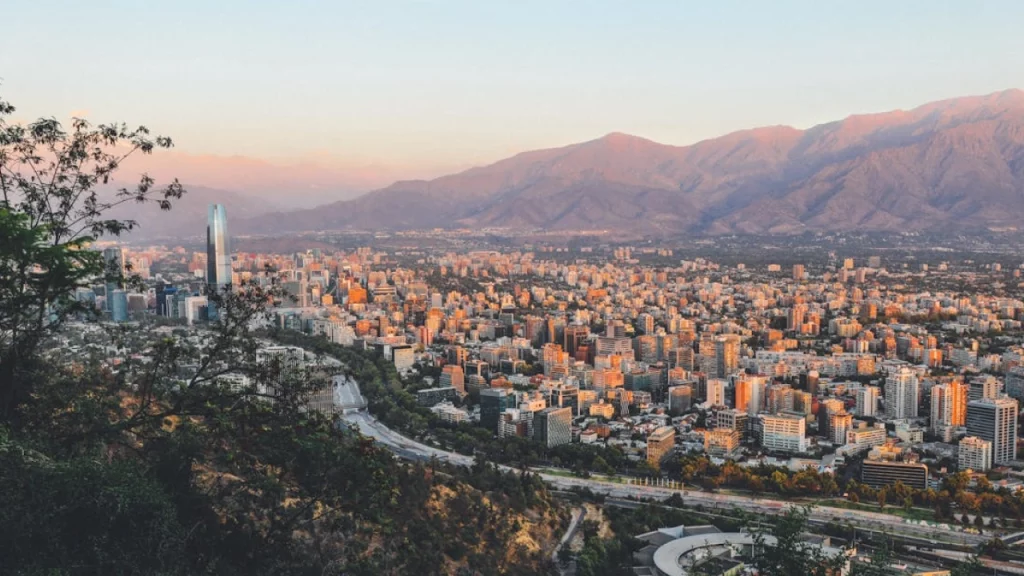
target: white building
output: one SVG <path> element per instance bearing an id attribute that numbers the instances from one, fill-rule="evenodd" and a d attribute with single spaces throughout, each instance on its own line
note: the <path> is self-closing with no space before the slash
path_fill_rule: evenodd
<path id="1" fill-rule="evenodd" d="M 857 415 L 863 417 L 875 417 L 877 414 L 879 391 L 878 387 L 872 386 L 865 386 L 857 391 L 856 398 L 856 407 Z"/>
<path id="2" fill-rule="evenodd" d="M 707 392 L 705 405 L 709 406 L 726 406 L 726 381 L 719 379 L 708 379 L 706 388 Z"/>
<path id="3" fill-rule="evenodd" d="M 846 437 L 846 451 L 851 454 L 858 453 L 869 450 L 874 447 L 884 445 L 887 435 L 885 425 L 881 423 L 876 423 L 871 427 L 865 422 L 857 421 L 851 429 L 847 430 Z"/>
<path id="4" fill-rule="evenodd" d="M 439 417 L 442 421 L 450 423 L 457 423 L 466 422 L 469 417 L 465 410 L 457 408 L 450 402 L 442 402 L 430 408 L 433 413 Z"/>
<path id="5" fill-rule="evenodd" d="M 887 376 L 885 384 L 885 409 L 886 417 L 891 420 L 918 418 L 919 390 L 919 380 L 913 371 L 904 366 L 897 369 Z"/>
<path id="6" fill-rule="evenodd" d="M 183 315 L 190 326 L 197 320 L 201 320 L 205 318 L 202 310 L 208 306 L 208 300 L 206 296 L 191 296 L 184 299 L 183 306 L 184 306 Z"/>
<path id="7" fill-rule="evenodd" d="M 803 417 L 785 414 L 769 415 L 764 413 L 760 417 L 761 445 L 764 449 L 776 451 L 801 453 L 806 451 L 805 421 Z"/>
<path id="8" fill-rule="evenodd" d="M 969 436 L 960 441 L 959 447 L 958 460 L 960 471 L 971 470 L 977 472 L 983 472 L 989 470 L 992 466 L 992 443 L 977 437 Z"/>

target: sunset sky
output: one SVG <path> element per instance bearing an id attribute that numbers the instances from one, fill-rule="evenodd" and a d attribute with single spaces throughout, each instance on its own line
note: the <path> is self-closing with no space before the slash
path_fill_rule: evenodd
<path id="1" fill-rule="evenodd" d="M 495 160 L 523 150 L 562 145 L 620 131 L 671 144 L 686 144 L 742 128 L 773 124 L 806 126 L 856 113 L 910 107 L 937 99 L 1024 86 L 1024 43 L 1020 39 L 1024 2 L 891 1 L 827 2 L 734 2 L 462 1 L 354 2 L 177 0 L 173 2 L 4 0 L 0 42 L 0 95 L 19 107 L 19 116 L 86 114 L 90 120 L 141 122 L 176 139 L 179 151 L 196 155 L 239 155 L 276 161 L 310 161 L 337 167 L 379 167 L 390 175 L 426 175 Z"/>

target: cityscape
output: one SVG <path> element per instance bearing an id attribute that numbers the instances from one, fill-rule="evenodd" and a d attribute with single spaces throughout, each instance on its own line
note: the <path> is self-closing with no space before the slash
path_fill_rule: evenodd
<path id="1" fill-rule="evenodd" d="M 198 333 L 217 318 L 208 295 L 253 281 L 281 286 L 284 296 L 262 325 L 268 336 L 257 357 L 286 359 L 295 368 L 340 349 L 368 353 L 392 366 L 402 384 L 399 390 L 361 392 L 358 381 L 334 378 L 308 404 L 394 449 L 402 458 L 471 464 L 482 455 L 503 466 L 533 469 L 557 488 L 635 499 L 681 495 L 683 503 L 709 498 L 758 513 L 766 503 L 814 503 L 816 513 L 869 533 L 883 523 L 891 535 L 946 544 L 987 544 L 996 536 L 1007 546 L 1024 539 L 1019 520 L 1024 512 L 1024 462 L 1018 457 L 1019 401 L 1024 395 L 1021 280 L 1024 264 L 989 254 L 984 263 L 943 252 L 915 256 L 868 248 L 825 250 L 798 264 L 775 264 L 772 252 L 752 250 L 752 265 L 681 258 L 669 247 L 554 241 L 505 251 L 457 233 L 434 233 L 441 242 L 429 249 L 401 236 L 348 250 L 313 249 L 289 254 L 227 252 L 230 226 L 223 205 L 210 205 L 205 249 L 161 246 L 105 248 L 103 257 L 143 280 L 145 289 L 132 293 L 109 283 L 112 305 L 95 289 L 79 289 L 77 299 L 108 311 L 110 320 L 164 333 L 169 327 Z M 930 550 L 916 559 L 921 568 L 960 558 L 956 551 Z M 229 373 L 218 377 L 233 382 L 246 377 Z M 776 250 L 775 255 L 788 262 L 794 254 Z"/>
<path id="2" fill-rule="evenodd" d="M 1008 576 L 1024 574 L 1024 76 L 1017 70 L 1024 5 L 1004 1 L 817 4 L 547 2 L 212 3 L 70 5 L 14 0 L 0 45 L 0 576 L 159 575 L 404 576 Z"/>

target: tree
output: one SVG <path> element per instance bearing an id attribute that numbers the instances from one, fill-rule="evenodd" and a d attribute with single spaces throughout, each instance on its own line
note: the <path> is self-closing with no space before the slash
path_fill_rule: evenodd
<path id="1" fill-rule="evenodd" d="M 753 560 L 753 565 L 759 574 L 766 576 L 787 576 L 798 574 L 821 576 L 838 573 L 847 561 L 845 555 L 829 556 L 820 547 L 807 545 L 801 539 L 806 528 L 810 510 L 806 508 L 789 507 L 784 514 L 776 518 L 772 534 L 775 540 L 772 544 L 766 532 L 759 528 L 754 532 L 754 547 L 760 551 Z"/>
<path id="2" fill-rule="evenodd" d="M 176 180 L 161 188 L 146 174 L 132 188 L 122 188 L 106 197 L 98 187 L 108 185 L 123 161 L 134 154 L 150 154 L 156 149 L 172 147 L 171 139 L 161 136 L 152 137 L 144 125 L 130 130 L 125 124 L 92 126 L 86 120 L 74 119 L 69 133 L 56 119 L 40 119 L 27 125 L 9 121 L 16 108 L 0 99 L 0 421 L 11 421 L 17 417 L 17 408 L 29 398 L 39 369 L 37 351 L 42 342 L 70 315 L 85 311 L 74 299 L 74 290 L 97 276 L 121 280 L 121 269 L 105 270 L 101 255 L 84 249 L 103 235 L 119 235 L 134 228 L 135 221 L 111 218 L 108 211 L 122 204 L 154 202 L 162 209 L 170 209 L 172 200 L 180 198 L 185 191 Z"/>
<path id="3" fill-rule="evenodd" d="M 438 573 L 457 552 L 474 574 L 537 574 L 543 555 L 517 547 L 511 527 L 531 520 L 521 512 L 528 506 L 537 524 L 559 525 L 541 480 L 484 468 L 476 470 L 400 465 L 392 455 L 328 415 L 309 408 L 308 398 L 326 387 L 337 370 L 368 375 L 368 384 L 384 388 L 397 380 L 393 365 L 354 350 L 340 369 L 315 360 L 302 369 L 256 356 L 263 343 L 255 332 L 285 296 L 272 271 L 209 296 L 219 311 L 217 320 L 187 334 L 164 335 L 117 329 L 97 336 L 104 348 L 140 347 L 111 370 L 106 357 L 71 353 L 57 343 L 66 318 L 86 311 L 73 299 L 75 289 L 95 280 L 123 279 L 121 270 L 105 270 L 102 257 L 87 248 L 99 235 L 127 232 L 135 223 L 111 218 L 109 210 L 122 203 L 155 201 L 164 209 L 183 192 L 176 183 L 159 190 L 148 177 L 106 200 L 100 190 L 128 154 L 170 146 L 170 139 L 149 138 L 146 128 L 97 127 L 76 120 L 69 135 L 53 120 L 42 120 L 25 127 L 4 123 L 14 108 L 0 103 L 0 447 L 0 574 L 329 574 Z"/>
<path id="4" fill-rule="evenodd" d="M 875 548 L 870 558 L 870 562 L 863 562 L 855 564 L 851 572 L 852 576 L 892 576 L 892 572 L 890 566 L 892 562 L 892 551 L 890 543 L 887 539 L 883 544 Z"/>

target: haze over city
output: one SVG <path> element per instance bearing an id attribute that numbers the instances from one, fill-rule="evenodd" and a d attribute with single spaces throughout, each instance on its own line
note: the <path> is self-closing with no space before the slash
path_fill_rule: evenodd
<path id="1" fill-rule="evenodd" d="M 738 130 L 780 124 L 803 128 L 855 114 L 912 108 L 930 101 L 1024 87 L 1024 47 L 1016 38 L 1024 7 L 1013 0 L 985 2 L 969 7 L 954 1 L 864 2 L 846 6 L 811 2 L 515 2 L 217 2 L 136 3 L 105 0 L 87 3 L 12 0 L 3 7 L 8 22 L 46 21 L 52 36 L 46 43 L 33 42 L 32 26 L 12 26 L 0 38 L 0 75 L 5 93 L 26 117 L 83 115 L 93 121 L 127 120 L 175 135 L 176 149 L 146 168 L 159 175 L 174 173 L 189 184 L 232 190 L 281 188 L 286 179 L 319 200 L 347 197 L 403 179 L 434 177 L 534 149 L 557 147 L 620 131 L 670 145 L 685 145 Z M 273 164 L 255 171 L 269 183 L 248 176 L 259 160 Z"/>
<path id="2" fill-rule="evenodd" d="M 9 0 L 0 14 L 0 576 L 160 575 L 387 576 L 1010 576 L 1024 574 L 1024 71 L 1020 2 L 613 2 L 599 1 L 173 2 Z"/>

